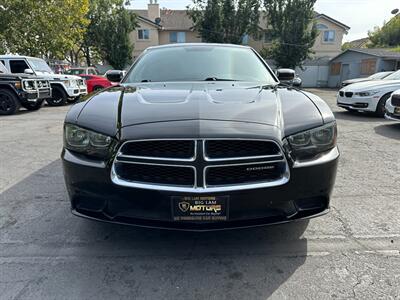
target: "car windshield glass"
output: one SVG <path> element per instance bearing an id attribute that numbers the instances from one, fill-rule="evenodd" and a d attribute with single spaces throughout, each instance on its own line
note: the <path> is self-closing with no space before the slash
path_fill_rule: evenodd
<path id="1" fill-rule="evenodd" d="M 8 73 L 8 72 L 4 65 L 0 62 L 0 73 Z"/>
<path id="2" fill-rule="evenodd" d="M 84 74 L 85 72 L 85 70 L 83 69 L 71 69 L 64 72 L 64 73 L 68 75 L 77 75 Z"/>
<path id="3" fill-rule="evenodd" d="M 400 70 L 384 78 L 384 80 L 400 80 Z"/>
<path id="4" fill-rule="evenodd" d="M 387 76 L 391 74 L 392 73 L 386 72 L 379 72 L 381 73 L 377 73 L 370 76 L 369 79 L 382 79 Z"/>
<path id="5" fill-rule="evenodd" d="M 53 72 L 46 62 L 42 59 L 34 58 L 30 58 L 29 60 L 28 58 L 29 64 L 30 64 L 34 71 L 39 72 L 53 73 Z"/>
<path id="6" fill-rule="evenodd" d="M 153 82 L 163 82 L 202 81 L 240 81 L 259 82 L 263 84 L 275 84 L 277 83 L 266 67 L 253 51 L 247 48 L 232 47 L 210 46 L 196 46 L 174 47 L 162 48 L 150 50 L 133 66 L 125 78 L 124 83 Z"/>

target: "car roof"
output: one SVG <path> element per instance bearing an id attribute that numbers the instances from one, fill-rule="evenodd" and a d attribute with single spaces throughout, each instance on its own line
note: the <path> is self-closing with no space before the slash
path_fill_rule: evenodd
<path id="1" fill-rule="evenodd" d="M 196 47 L 201 46 L 206 46 L 221 47 L 235 48 L 252 49 L 251 47 L 242 45 L 231 44 L 211 43 L 178 43 L 174 44 L 170 44 L 154 46 L 148 47 L 147 49 L 151 50 L 155 49 L 172 48 L 184 48 L 196 46 Z"/>
<path id="2" fill-rule="evenodd" d="M 42 58 L 28 56 L 14 55 L 0 55 L 0 59 L 13 59 L 17 58 L 24 59 L 30 59 L 28 58 L 35 59 L 40 59 Z"/>

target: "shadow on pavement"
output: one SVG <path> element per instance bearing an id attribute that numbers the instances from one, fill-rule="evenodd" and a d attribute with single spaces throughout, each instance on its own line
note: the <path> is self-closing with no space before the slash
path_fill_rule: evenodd
<path id="1" fill-rule="evenodd" d="M 374 129 L 376 133 L 382 136 L 400 141 L 400 122 L 398 123 L 390 123 L 382 125 L 376 126 Z"/>
<path id="2" fill-rule="evenodd" d="M 6 295 L 12 297 L 45 299 L 50 298 L 94 298 L 98 299 L 125 298 L 167 299 L 171 298 L 200 299 L 208 298 L 219 299 L 267 299 L 305 262 L 307 253 L 307 240 L 301 237 L 309 222 L 301 222 L 284 225 L 242 230 L 196 233 L 137 228 L 89 221 L 71 215 L 62 176 L 61 164 L 58 160 L 39 170 L 0 195 L 0 263 L 2 267 L 0 278 L 8 279 L 0 284 L 0 290 L 8 291 Z"/>
<path id="3" fill-rule="evenodd" d="M 381 122 L 386 120 L 382 118 L 374 116 L 373 114 L 356 112 L 342 111 L 335 111 L 334 114 L 336 119 L 341 120 L 351 121 L 360 122 Z"/>

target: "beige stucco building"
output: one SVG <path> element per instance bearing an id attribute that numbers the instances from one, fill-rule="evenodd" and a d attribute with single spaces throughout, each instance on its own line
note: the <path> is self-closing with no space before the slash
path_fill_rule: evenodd
<path id="1" fill-rule="evenodd" d="M 130 34 L 131 41 L 134 45 L 133 58 L 138 57 L 147 47 L 175 43 L 180 43 L 201 42 L 201 38 L 197 32 L 193 30 L 193 25 L 192 21 L 185 10 L 176 10 L 160 9 L 159 5 L 156 0 L 149 0 L 148 10 L 133 10 L 138 16 L 138 28 Z M 319 58 L 324 57 L 331 58 L 341 53 L 341 49 L 343 38 L 350 28 L 346 25 L 326 15 L 315 13 L 315 18 L 316 24 L 319 34 L 313 48 L 315 58 Z M 244 38 L 244 44 L 248 44 L 258 51 L 271 44 L 268 34 L 268 25 L 266 19 L 262 17 L 259 26 L 264 33 L 258 40 L 251 37 Z"/>

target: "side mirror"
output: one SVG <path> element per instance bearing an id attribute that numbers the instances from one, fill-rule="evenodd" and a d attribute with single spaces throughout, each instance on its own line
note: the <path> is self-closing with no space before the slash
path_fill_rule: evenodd
<path id="1" fill-rule="evenodd" d="M 106 75 L 107 79 L 112 82 L 116 82 L 119 83 L 123 78 L 123 72 L 118 70 L 111 70 L 113 71 L 109 71 Z"/>
<path id="2" fill-rule="evenodd" d="M 295 77 L 295 71 L 291 69 L 278 69 L 276 72 L 277 76 L 280 81 L 285 82 L 293 81 Z"/>
<path id="3" fill-rule="evenodd" d="M 32 69 L 25 69 L 24 72 L 25 74 L 34 75 L 34 73 Z"/>

